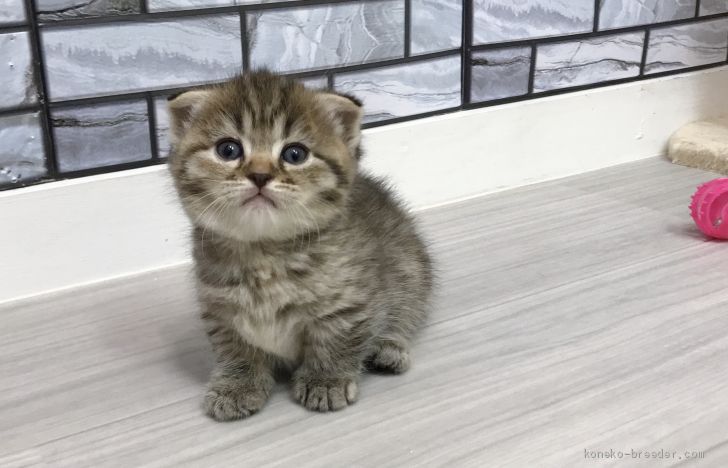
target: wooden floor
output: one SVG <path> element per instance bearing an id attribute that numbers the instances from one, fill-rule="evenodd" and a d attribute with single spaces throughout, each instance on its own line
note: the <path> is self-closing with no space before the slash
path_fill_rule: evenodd
<path id="1" fill-rule="evenodd" d="M 293 402 L 282 384 L 264 410 L 249 420 L 219 425 L 203 416 L 198 405 L 213 359 L 197 320 L 189 271 L 177 269 L 0 307 L 0 466 L 101 467 L 415 467 L 728 466 L 728 245 L 704 240 L 693 228 L 686 208 L 695 185 L 715 176 L 653 160 L 490 196 L 421 213 L 421 219 L 439 262 L 441 281 L 437 310 L 416 347 L 413 370 L 400 377 L 365 375 L 358 404 L 342 412 L 324 415 L 309 413 Z M 684 452 L 703 452 L 703 458 L 687 460 Z M 645 458 L 644 450 L 656 454 L 675 458 Z"/>

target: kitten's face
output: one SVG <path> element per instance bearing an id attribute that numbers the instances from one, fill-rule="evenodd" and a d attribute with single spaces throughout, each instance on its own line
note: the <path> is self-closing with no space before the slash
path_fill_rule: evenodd
<path id="1" fill-rule="evenodd" d="M 184 93 L 170 100 L 172 152 L 170 166 L 183 206 L 195 225 L 243 241 L 292 238 L 325 226 L 343 207 L 356 171 L 361 111 L 359 104 L 346 97 L 306 89 L 301 85 L 268 73 L 257 73 L 237 78 L 223 85 Z"/>

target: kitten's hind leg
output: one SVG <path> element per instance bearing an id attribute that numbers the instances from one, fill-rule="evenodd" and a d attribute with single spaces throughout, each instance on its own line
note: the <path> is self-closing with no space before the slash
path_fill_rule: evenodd
<path id="1" fill-rule="evenodd" d="M 397 308 L 395 312 L 390 312 L 385 326 L 373 341 L 372 346 L 365 364 L 369 370 L 387 373 L 398 374 L 405 373 L 411 366 L 410 349 L 414 337 L 425 321 L 425 305 L 419 308 Z"/>
<path id="2" fill-rule="evenodd" d="M 371 370 L 396 374 L 400 374 L 406 372 L 410 366 L 410 361 L 409 344 L 406 343 L 381 340 L 377 340 L 374 345 L 374 350 L 367 361 L 367 367 Z"/>

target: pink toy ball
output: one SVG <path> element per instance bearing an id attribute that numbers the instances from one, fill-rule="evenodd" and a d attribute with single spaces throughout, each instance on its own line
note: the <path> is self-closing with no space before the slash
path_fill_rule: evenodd
<path id="1" fill-rule="evenodd" d="M 728 239 L 728 178 L 718 178 L 701 185 L 693 195 L 690 207 L 691 215 L 697 226 L 704 234 L 710 237 L 720 239 Z"/>

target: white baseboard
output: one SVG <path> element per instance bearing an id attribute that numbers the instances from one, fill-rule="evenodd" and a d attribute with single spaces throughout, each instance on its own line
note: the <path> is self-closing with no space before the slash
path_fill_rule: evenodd
<path id="1" fill-rule="evenodd" d="M 696 119 L 728 115 L 728 67 L 721 68 L 458 113 L 366 130 L 365 140 L 366 154 L 365 167 L 376 174 L 388 175 L 415 209 L 438 205 L 473 196 L 593 170 L 663 154 L 669 136 L 682 125 Z M 178 207 L 165 167 L 153 167 L 29 187 L 0 193 L 0 302 L 155 269 L 188 261 L 187 222 Z"/>

